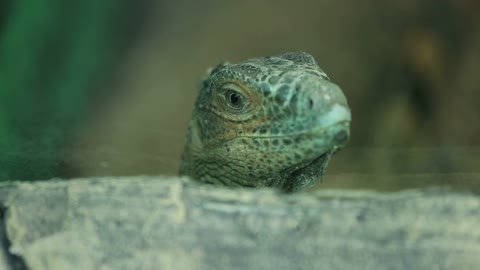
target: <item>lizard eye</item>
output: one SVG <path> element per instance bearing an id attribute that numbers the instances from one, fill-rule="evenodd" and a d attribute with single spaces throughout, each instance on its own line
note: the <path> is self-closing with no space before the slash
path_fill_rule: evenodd
<path id="1" fill-rule="evenodd" d="M 225 93 L 225 98 L 227 102 L 228 106 L 234 109 L 242 109 L 244 105 L 244 97 L 239 93 L 233 90 L 227 90 Z"/>
<path id="2" fill-rule="evenodd" d="M 235 84 L 231 83 L 226 83 L 228 84 L 223 85 L 220 92 L 220 95 L 223 96 L 223 102 L 225 107 L 231 111 L 237 113 L 242 111 L 248 104 L 248 100 L 243 93 L 244 91 L 241 87 Z"/>
<path id="3" fill-rule="evenodd" d="M 214 93 L 211 101 L 213 106 L 211 107 L 220 114 L 225 117 L 237 117 L 248 116 L 251 111 L 256 108 L 255 105 L 258 102 L 253 94 L 239 84 L 231 82 L 227 82 L 217 88 L 213 88 Z"/>

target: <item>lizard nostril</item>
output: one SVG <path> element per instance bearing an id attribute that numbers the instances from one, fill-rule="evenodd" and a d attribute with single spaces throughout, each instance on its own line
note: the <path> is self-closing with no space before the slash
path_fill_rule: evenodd
<path id="1" fill-rule="evenodd" d="M 314 99 L 310 98 L 308 100 L 308 108 L 311 109 L 312 109 L 312 108 L 314 104 L 313 100 Z"/>

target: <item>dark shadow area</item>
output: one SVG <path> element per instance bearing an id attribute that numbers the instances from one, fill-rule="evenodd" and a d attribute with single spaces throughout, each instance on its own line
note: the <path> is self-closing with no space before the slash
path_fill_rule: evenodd
<path id="1" fill-rule="evenodd" d="M 9 247 L 10 249 L 11 244 L 7 237 L 6 232 L 6 228 L 5 217 L 7 209 L 0 201 L 0 253 L 3 253 L 3 258 L 7 259 L 4 263 L 10 268 L 4 270 L 26 270 L 27 268 L 23 259 L 19 256 L 14 255 L 9 252 Z M 0 261 L 0 267 L 2 264 Z"/>

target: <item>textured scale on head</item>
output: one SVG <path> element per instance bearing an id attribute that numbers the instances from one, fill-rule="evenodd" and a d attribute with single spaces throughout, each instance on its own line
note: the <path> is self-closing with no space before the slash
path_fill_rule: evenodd
<path id="1" fill-rule="evenodd" d="M 324 172 L 332 154 L 345 145 L 349 137 L 350 110 L 345 97 L 339 87 L 330 81 L 311 55 L 303 52 L 290 52 L 283 55 L 250 59 L 237 64 L 224 63 L 209 71 L 200 88 L 188 129 L 185 146 L 180 167 L 180 174 L 189 176 L 196 180 L 219 185 L 253 187 L 275 187 L 287 192 L 295 191 L 315 184 Z"/>

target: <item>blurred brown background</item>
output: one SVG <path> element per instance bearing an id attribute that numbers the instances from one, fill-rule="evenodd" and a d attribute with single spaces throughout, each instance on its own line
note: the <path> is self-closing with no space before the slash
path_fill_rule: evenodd
<path id="1" fill-rule="evenodd" d="M 476 186 L 480 178 L 480 128 L 478 121 L 480 114 L 480 2 L 474 0 L 388 1 L 373 0 L 367 1 L 159 1 L 146 1 L 142 21 L 131 35 L 131 46 L 122 53 L 102 85 L 103 94 L 95 97 L 85 119 L 61 151 L 64 164 L 57 176 L 68 177 L 106 175 L 176 174 L 186 128 L 195 98 L 199 80 L 207 68 L 225 60 L 235 62 L 254 57 L 272 55 L 290 51 L 305 51 L 313 55 L 330 78 L 342 88 L 349 101 L 353 116 L 351 140 L 348 147 L 334 157 L 327 171 L 326 182 L 319 187 L 360 187 L 391 189 L 440 184 Z"/>

